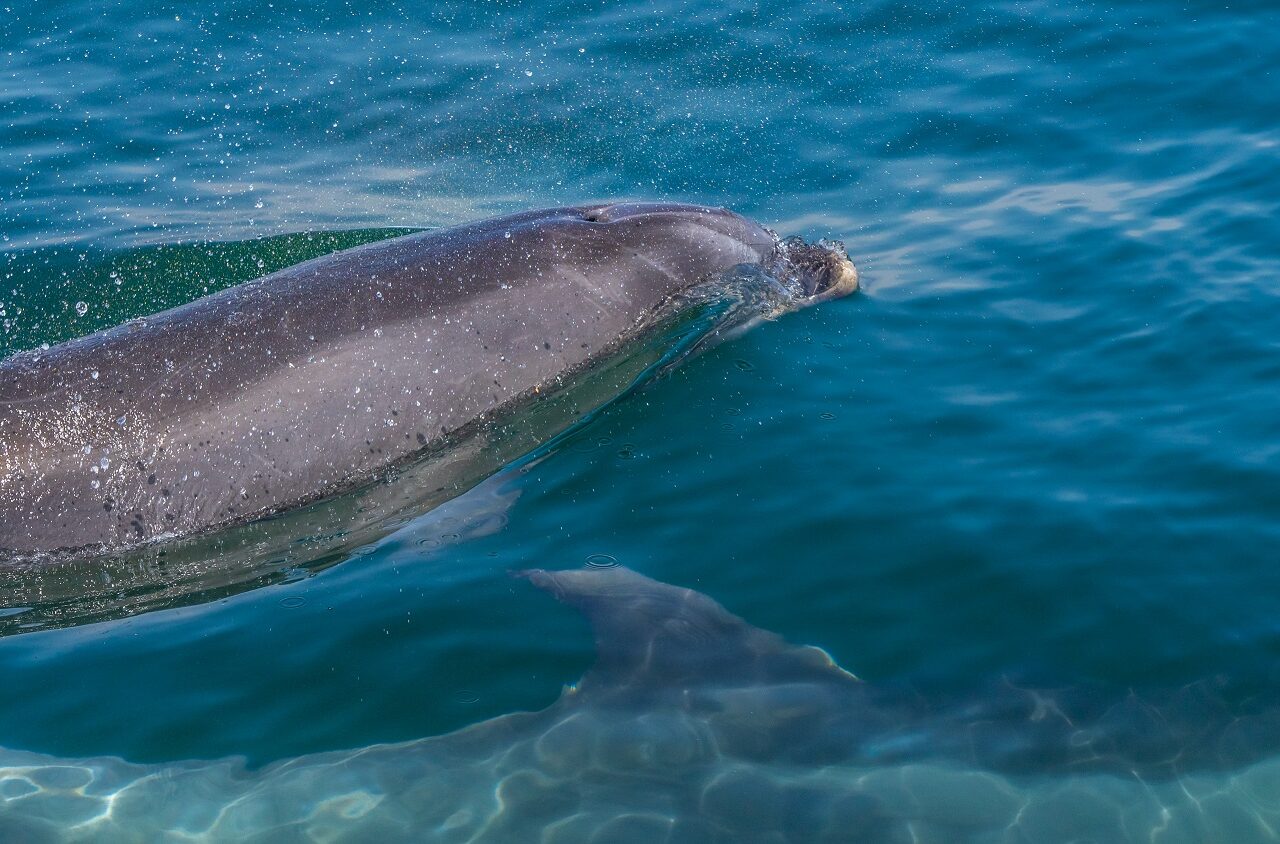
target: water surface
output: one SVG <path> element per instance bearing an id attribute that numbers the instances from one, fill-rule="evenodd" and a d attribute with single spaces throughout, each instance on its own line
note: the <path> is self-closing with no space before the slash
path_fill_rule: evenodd
<path id="1" fill-rule="evenodd" d="M 1087 686 L 1116 696 L 1213 680 L 1235 706 L 1272 694 L 1280 645 L 1280 444 L 1280 216 L 1277 54 L 1265 37 L 1280 21 L 1268 4 L 836 3 L 439 3 L 428 8 L 321 4 L 21 3 L 0 13 L 0 340 L 8 351 L 61 341 L 350 244 L 529 207 L 627 195 L 728 205 L 785 233 L 843 238 L 863 274 L 865 293 L 768 324 L 703 354 L 582 426 L 550 454 L 456 517 L 469 531 L 426 514 L 414 528 L 252 590 L 137 616 L 55 629 L 37 625 L 0 641 L 0 745 L 65 756 L 119 755 L 139 763 L 244 754 L 252 763 L 436 734 L 506 712 L 543 707 L 591 661 L 592 640 L 582 619 L 509 579 L 513 567 L 574 567 L 602 554 L 660 580 L 698 587 L 758 626 L 822 647 L 866 680 L 958 692 L 1004 676 L 1047 686 Z"/>

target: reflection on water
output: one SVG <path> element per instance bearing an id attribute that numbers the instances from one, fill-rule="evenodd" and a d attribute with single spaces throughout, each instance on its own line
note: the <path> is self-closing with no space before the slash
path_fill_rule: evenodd
<path id="1" fill-rule="evenodd" d="M 411 232 L 415 229 L 375 228 L 358 230 L 303 232 L 229 242 L 164 243 L 130 250 L 109 252 L 61 247 L 5 253 L 5 276 L 11 286 L 6 292 L 9 305 L 0 304 L 0 357 L 45 344 L 51 345 L 150 315 L 324 254 Z"/>

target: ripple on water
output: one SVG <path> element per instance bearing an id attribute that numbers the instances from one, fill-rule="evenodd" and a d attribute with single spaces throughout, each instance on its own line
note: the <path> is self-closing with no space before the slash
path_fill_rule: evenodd
<path id="1" fill-rule="evenodd" d="M 116 325 L 324 253 L 401 233 L 384 225 L 440 226 L 526 208 L 624 194 L 729 205 L 785 233 L 844 238 L 868 284 L 860 296 L 794 314 L 725 342 L 601 417 L 525 473 L 509 522 L 473 542 L 469 522 L 404 535 L 442 565 L 331 568 L 306 585 L 307 610 L 335 607 L 322 626 L 278 623 L 325 550 L 356 543 L 343 521 L 309 527 L 264 579 L 283 591 L 66 631 L 38 597 L 0 595 L 8 637 L 0 640 L 0 745 L 156 760 L 251 755 L 256 763 L 443 732 L 492 715 L 535 708 L 584 668 L 590 639 L 570 610 L 514 588 L 507 567 L 579 565 L 593 547 L 654 566 L 734 607 L 768 608 L 773 625 L 827 648 L 871 681 L 928 679 L 952 691 L 1032 665 L 1051 685 L 1089 678 L 1120 700 L 1132 686 L 1174 687 L 1217 674 L 1238 682 L 1237 704 L 1275 685 L 1280 393 L 1280 195 L 1276 191 L 1275 50 L 1241 48 L 1278 29 L 1274 4 L 1119 3 L 839 4 L 816 0 L 737 5 L 656 0 L 648 15 L 585 4 L 357 4 L 320 0 L 286 16 L 220 0 L 179 17 L 123 2 L 7 3 L 0 129 L 0 343 L 12 352 Z M 1013 825 L 1004 838 L 1068 831 L 1098 840 L 1182 833 L 1183 840 L 1262 841 L 1278 824 L 1276 770 L 1230 771 L 1159 784 L 972 777 L 887 766 L 830 785 L 829 838 L 892 839 L 882 824 L 933 840 L 964 840 L 966 824 Z M 706 808 L 735 824 L 739 799 L 776 818 L 777 793 L 756 779 L 718 778 Z M 619 806 L 557 840 L 588 840 L 611 816 L 637 830 L 654 820 Z M 463 708 L 451 693 L 405 694 L 444 676 L 472 687 L 483 703 Z M 39 804 L 50 793 L 0 772 L 0 795 Z M 251 833 L 278 807 L 261 798 L 239 815 Z M 804 808 L 800 790 L 823 782 L 780 782 L 787 812 Z M 445 791 L 373 808 L 406 817 Z M 475 810 L 466 839 L 488 818 L 489 804 L 461 799 L 448 812 Z M 107 573 L 69 584 L 132 597 Z M 92 818 L 72 788 L 64 820 Z M 84 373 L 95 390 L 112 381 L 106 369 Z M 564 776 L 589 765 L 565 751 Z"/>

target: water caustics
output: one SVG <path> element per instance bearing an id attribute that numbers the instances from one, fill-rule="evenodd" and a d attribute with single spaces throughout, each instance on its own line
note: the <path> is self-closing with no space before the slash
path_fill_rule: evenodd
<path id="1" fill-rule="evenodd" d="M 782 830 L 772 841 L 1275 841 L 1280 544 L 1280 299 L 1277 91 L 1277 4 L 832 2 L 476 3 L 118 3 L 12 3 L 0 28 L 0 340 L 6 353 L 81 336 L 363 241 L 539 206 L 638 196 L 729 206 L 784 232 L 842 238 L 868 280 L 867 295 L 784 320 L 717 348 L 592 419 L 592 397 L 559 405 L 568 434 L 523 461 L 521 446 L 487 460 L 496 429 L 457 453 L 503 471 L 441 506 L 411 468 L 310 511 L 64 567 L 1 574 L 0 691 L 0 841 L 151 839 L 288 839 L 741 840 Z M 824 649 L 867 682 L 815 679 L 806 710 L 759 677 L 713 676 L 692 685 L 724 706 L 694 711 L 615 676 L 614 710 L 588 689 L 555 711 L 590 733 L 567 742 L 552 716 L 499 717 L 546 707 L 592 658 L 585 622 L 506 570 L 575 567 L 589 560 L 698 589 L 758 626 Z M 802 733 L 830 752 L 804 758 L 750 747 L 725 724 L 815 710 Z M 661 725 L 720 736 L 714 754 L 664 755 Z M 559 735 L 572 762 L 534 772 L 524 759 Z M 539 425 L 536 405 L 508 421 Z"/>
<path id="2" fill-rule="evenodd" d="M 523 577 L 585 614 L 594 631 L 598 653 L 596 665 L 548 709 L 500 716 L 439 737 L 287 759 L 253 771 L 236 759 L 137 765 L 116 758 L 65 759 L 14 751 L 0 751 L 0 833 L 6 841 L 283 841 L 602 842 L 1263 841 L 1280 820 L 1280 760 L 1259 760 L 1251 747 L 1230 767 L 1218 753 L 1248 719 L 1206 717 L 1204 706 L 1161 711 L 1134 700 L 1113 702 L 1088 722 L 1069 698 L 1015 690 L 950 708 L 926 707 L 917 699 L 862 683 L 817 648 L 795 646 L 734 616 L 705 594 L 661 583 L 619 566 L 522 573 Z M 1274 732 L 1280 708 L 1255 716 Z"/>

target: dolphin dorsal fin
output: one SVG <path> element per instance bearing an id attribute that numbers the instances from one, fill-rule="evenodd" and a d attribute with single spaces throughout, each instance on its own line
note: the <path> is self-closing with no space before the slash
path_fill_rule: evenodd
<path id="1" fill-rule="evenodd" d="M 712 684 L 718 687 L 808 682 L 839 683 L 857 682 L 853 675 L 839 667 L 820 648 L 792 645 L 773 633 L 752 626 L 700 592 L 659 582 L 621 566 L 558 571 L 532 570 L 518 574 L 584 613 L 594 630 L 598 653 L 597 663 L 579 685 L 580 690 L 603 688 L 633 689 L 688 688 Z"/>

